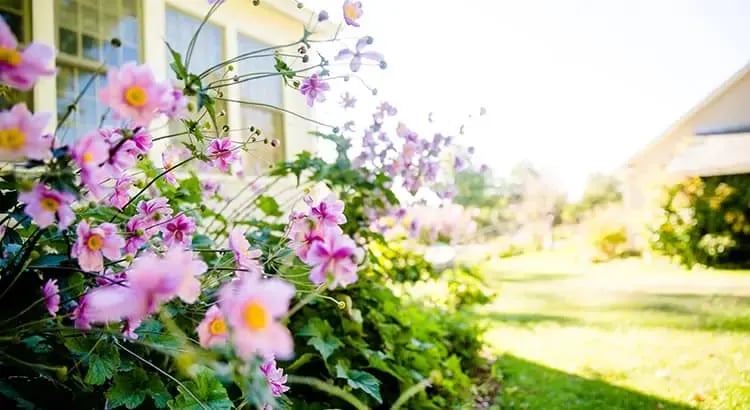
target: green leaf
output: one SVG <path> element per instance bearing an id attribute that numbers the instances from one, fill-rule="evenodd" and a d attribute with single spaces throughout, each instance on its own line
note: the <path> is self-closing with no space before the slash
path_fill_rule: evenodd
<path id="1" fill-rule="evenodd" d="M 353 388 L 362 390 L 375 399 L 378 403 L 382 403 L 382 400 L 380 392 L 380 381 L 368 372 L 356 370 L 350 370 L 347 374 L 348 377 L 347 384 Z"/>
<path id="2" fill-rule="evenodd" d="M 15 402 L 16 408 L 28 410 L 35 409 L 35 405 L 31 402 L 20 396 L 20 395 L 12 386 L 7 384 L 3 382 L 0 382 L 0 395 Z"/>
<path id="3" fill-rule="evenodd" d="M 187 70 L 182 61 L 182 57 L 180 53 L 176 51 L 171 47 L 169 43 L 166 43 L 173 60 L 170 64 L 170 66 L 175 73 L 178 79 L 187 79 Z"/>
<path id="4" fill-rule="evenodd" d="M 112 377 L 120 363 L 120 359 L 119 352 L 114 345 L 105 341 L 101 341 L 96 347 L 93 352 L 89 355 L 88 362 L 88 370 L 84 380 L 87 383 L 95 385 L 101 385 L 108 379 Z"/>
<path id="5" fill-rule="evenodd" d="M 156 375 L 152 375 L 149 380 L 147 387 L 150 395 L 154 402 L 157 408 L 165 408 L 167 404 L 172 397 L 168 391 L 162 380 Z"/>
<path id="6" fill-rule="evenodd" d="M 229 399 L 226 390 L 216 376 L 214 372 L 207 368 L 202 368 L 197 374 L 194 380 L 185 382 L 184 386 L 178 386 L 179 394 L 172 400 L 168 401 L 168 407 L 172 410 L 202 410 L 206 408 L 213 410 L 228 410 L 232 409 L 233 405 Z"/>
<path id="7" fill-rule="evenodd" d="M 311 320 L 306 326 L 299 330 L 298 334 L 302 336 L 308 336 L 309 338 L 307 344 L 315 348 L 321 355 L 325 361 L 340 347 L 344 345 L 335 335 L 333 330 L 328 322 L 316 317 Z"/>
<path id="8" fill-rule="evenodd" d="M 46 267 L 56 267 L 61 266 L 63 262 L 64 262 L 70 259 L 67 255 L 51 254 L 41 256 L 41 257 L 31 262 L 31 266 Z"/>
<path id="9" fill-rule="evenodd" d="M 202 249 L 211 249 L 213 246 L 213 242 L 209 236 L 202 234 L 198 234 L 193 236 L 192 244 L 193 248 Z"/>
<path id="10" fill-rule="evenodd" d="M 270 216 L 282 216 L 283 213 L 281 211 L 279 205 L 275 199 L 269 196 L 261 195 L 255 200 L 255 205 L 267 215 Z"/>
<path id="11" fill-rule="evenodd" d="M 106 396 L 109 401 L 110 407 L 114 408 L 124 406 L 129 409 L 133 409 L 141 405 L 144 401 L 146 397 L 146 392 L 142 387 L 145 380 L 148 380 L 148 376 L 143 369 L 137 368 L 130 372 L 117 374 L 114 378 L 112 387 L 107 391 Z"/>
<path id="12" fill-rule="evenodd" d="M 45 338 L 39 335 L 35 335 L 22 339 L 22 341 L 26 346 L 28 348 L 35 353 L 48 353 L 52 351 L 52 347 L 48 344 L 42 342 L 45 342 Z"/>

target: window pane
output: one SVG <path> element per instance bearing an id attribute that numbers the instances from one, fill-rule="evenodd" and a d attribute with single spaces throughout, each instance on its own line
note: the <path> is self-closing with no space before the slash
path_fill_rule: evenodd
<path id="1" fill-rule="evenodd" d="M 0 7 L 5 8 L 13 9 L 17 11 L 21 11 L 23 7 L 23 0 L 0 0 Z"/>
<path id="2" fill-rule="evenodd" d="M 190 62 L 190 70 L 195 73 L 200 72 L 215 64 L 223 59 L 223 33 L 220 27 L 211 23 L 206 23 L 203 27 L 195 43 L 193 55 Z M 197 29 L 201 23 L 201 19 L 191 16 L 170 8 L 166 14 L 166 38 L 171 47 L 185 56 L 193 34 Z M 168 52 L 168 61 L 171 61 L 171 57 Z"/>
<path id="3" fill-rule="evenodd" d="M 58 6 L 55 11 L 55 15 L 58 25 L 70 28 L 76 30 L 78 26 L 78 8 L 76 0 L 62 0 L 57 2 Z"/>
<path id="4" fill-rule="evenodd" d="M 242 98 L 246 100 L 259 101 L 277 106 L 280 106 L 282 102 L 282 79 L 278 76 L 272 76 L 243 82 L 240 86 Z M 254 74 L 276 73 L 275 66 L 275 60 L 273 56 L 256 57 L 260 55 L 273 54 L 269 51 L 256 54 L 253 58 L 245 59 L 238 63 L 238 75 Z M 268 45 L 259 42 L 247 36 L 241 35 L 238 38 L 238 48 L 239 54 L 256 51 L 268 47 Z"/>
<path id="5" fill-rule="evenodd" d="M 82 29 L 87 32 L 99 34 L 100 30 L 99 19 L 99 14 L 96 8 L 85 7 L 81 7 L 80 12 L 82 25 Z"/>
<path id="6" fill-rule="evenodd" d="M 100 40 L 87 34 L 82 35 L 83 56 L 86 58 L 95 61 L 100 61 L 101 57 L 100 52 Z"/>

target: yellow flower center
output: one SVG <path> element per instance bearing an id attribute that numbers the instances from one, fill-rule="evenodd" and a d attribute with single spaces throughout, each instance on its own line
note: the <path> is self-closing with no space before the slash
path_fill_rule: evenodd
<path id="1" fill-rule="evenodd" d="M 347 4 L 344 8 L 344 12 L 347 18 L 351 20 L 355 20 L 359 17 L 358 15 L 358 11 L 355 5 L 353 4 Z"/>
<path id="2" fill-rule="evenodd" d="M 211 335 L 215 336 L 224 334 L 226 331 L 226 325 L 223 319 L 219 318 L 217 318 L 210 322 L 209 328 Z"/>
<path id="3" fill-rule="evenodd" d="M 103 245 L 103 239 L 100 235 L 96 234 L 92 234 L 88 239 L 86 244 L 89 249 L 93 251 L 96 251 L 101 249 Z"/>
<path id="4" fill-rule="evenodd" d="M 268 317 L 267 312 L 264 306 L 257 302 L 251 302 L 245 307 L 244 312 L 244 317 L 246 325 L 252 330 L 257 331 L 263 330 L 267 327 L 268 323 Z"/>
<path id="5" fill-rule="evenodd" d="M 128 104 L 134 107 L 140 107 L 144 106 L 147 102 L 148 98 L 146 91 L 142 87 L 133 85 L 127 88 L 124 98 Z"/>
<path id="6" fill-rule="evenodd" d="M 51 212 L 56 212 L 59 207 L 60 204 L 58 200 L 54 198 L 50 197 L 44 197 L 40 200 L 40 204 L 42 208 L 46 211 Z"/>
<path id="7" fill-rule="evenodd" d="M 83 162 L 86 163 L 90 163 L 94 158 L 93 154 L 90 152 L 85 152 L 82 157 Z"/>
<path id="8" fill-rule="evenodd" d="M 0 47 L 0 61 L 12 66 L 18 66 L 22 61 L 22 56 L 16 49 L 12 48 Z"/>
<path id="9" fill-rule="evenodd" d="M 26 139 L 25 135 L 22 131 L 17 128 L 10 128 L 8 129 L 0 130 L 0 148 L 12 150 L 16 150 L 22 147 Z"/>

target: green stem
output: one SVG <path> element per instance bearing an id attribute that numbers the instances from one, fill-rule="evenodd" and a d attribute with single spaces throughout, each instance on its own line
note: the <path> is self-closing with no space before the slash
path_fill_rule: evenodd
<path id="1" fill-rule="evenodd" d="M 353 395 L 336 386 L 331 383 L 326 383 L 318 379 L 310 377 L 292 375 L 288 375 L 288 382 L 292 384 L 301 384 L 306 385 L 339 398 L 349 403 L 358 410 L 371 410 L 363 403 Z"/>

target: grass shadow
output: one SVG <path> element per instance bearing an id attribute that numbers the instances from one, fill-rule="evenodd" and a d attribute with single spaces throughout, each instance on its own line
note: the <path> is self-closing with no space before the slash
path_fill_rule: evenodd
<path id="1" fill-rule="evenodd" d="M 535 409 L 618 410 L 641 410 L 645 409 L 664 410 L 690 410 L 696 408 L 685 404 L 677 403 L 640 392 L 616 386 L 599 379 L 590 379 L 567 373 L 510 355 L 502 355 L 497 362 L 502 374 L 502 389 L 494 408 L 503 409 Z"/>
<path id="2" fill-rule="evenodd" d="M 530 326 L 540 324 L 548 324 L 552 323 L 560 325 L 564 325 L 568 326 L 577 325 L 582 323 L 579 319 L 571 317 L 558 315 L 552 315 L 532 313 L 516 313 L 494 312 L 486 312 L 484 313 L 478 313 L 477 316 L 482 319 L 493 321 L 501 322 L 505 324 L 516 325 L 523 325 Z"/>
<path id="3" fill-rule="evenodd" d="M 560 273 L 519 273 L 510 271 L 512 272 L 499 272 L 491 274 L 491 279 L 499 282 L 514 283 L 543 282 L 565 280 L 577 276 L 576 274 Z"/>

